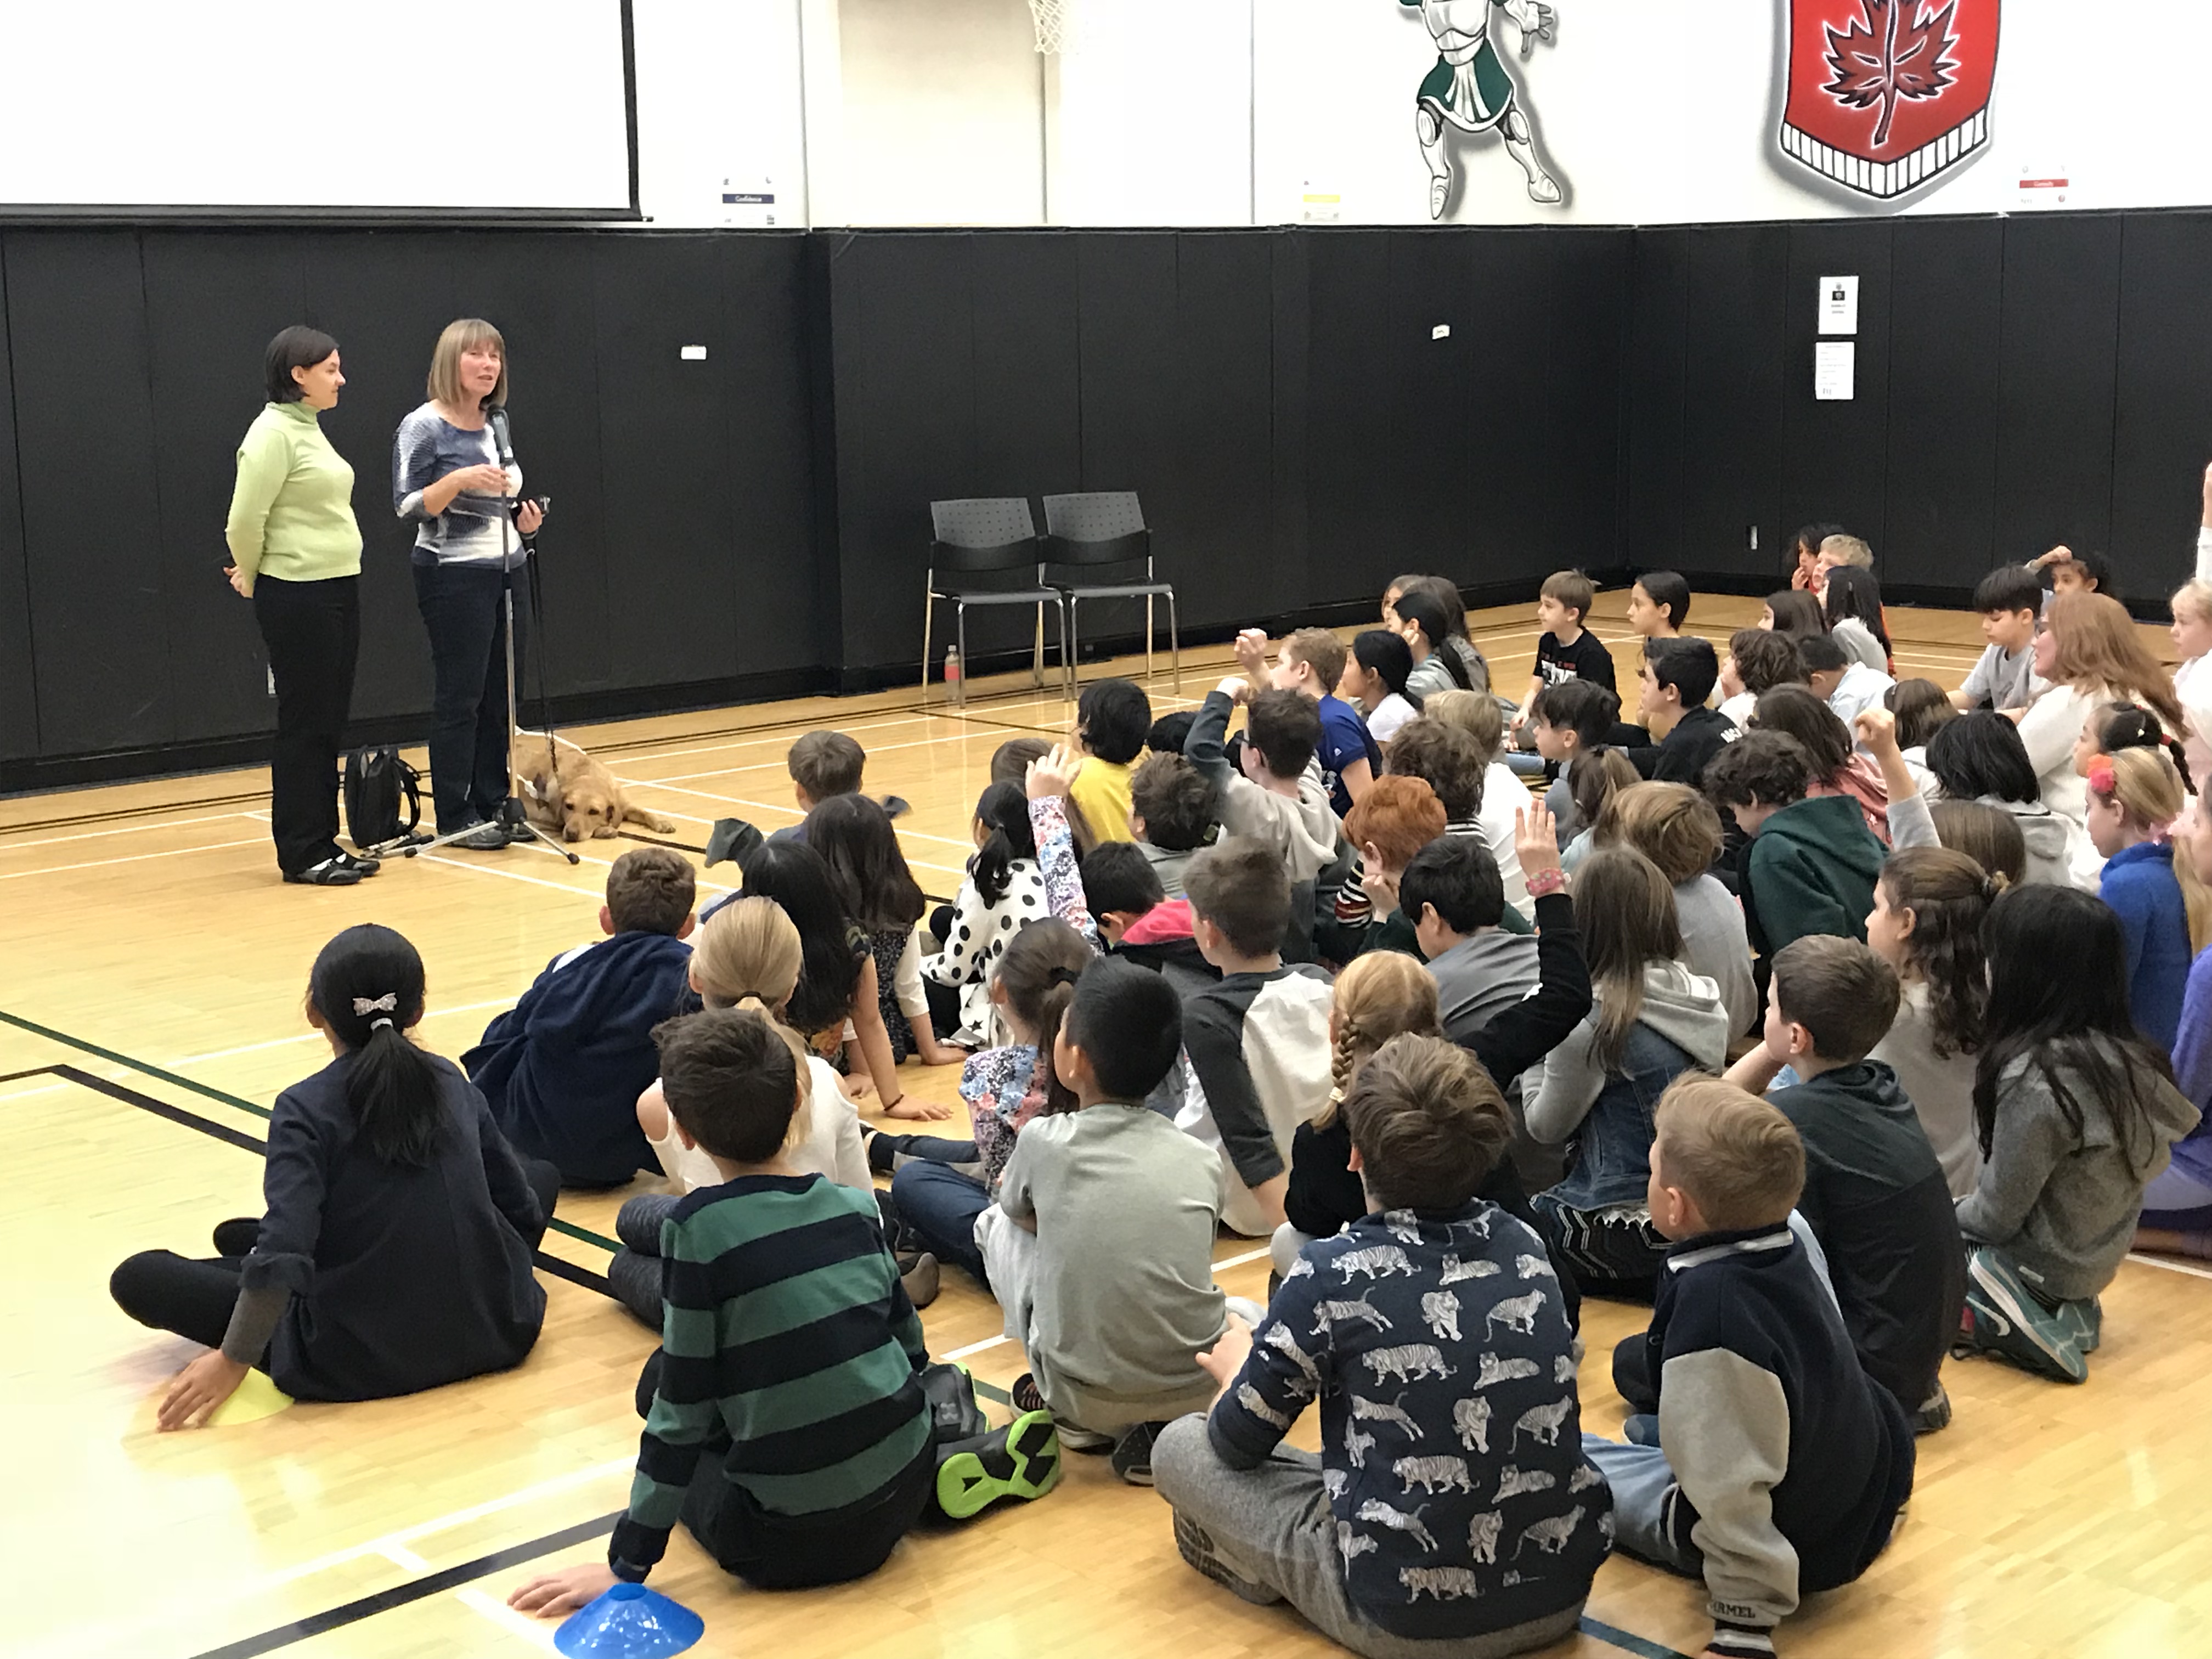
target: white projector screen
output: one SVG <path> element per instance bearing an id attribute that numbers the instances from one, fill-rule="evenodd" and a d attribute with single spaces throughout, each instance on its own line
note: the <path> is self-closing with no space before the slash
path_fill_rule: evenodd
<path id="1" fill-rule="evenodd" d="M 106 210 L 504 211 L 628 216 L 635 211 L 625 0 L 215 0 L 188 5 L 158 0 L 76 0 L 8 8 L 0 18 L 0 210 Z"/>

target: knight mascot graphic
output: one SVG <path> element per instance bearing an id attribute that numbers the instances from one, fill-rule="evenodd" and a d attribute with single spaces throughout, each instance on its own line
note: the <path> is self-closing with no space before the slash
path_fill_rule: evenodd
<path id="1" fill-rule="evenodd" d="M 1525 173 L 1528 194 L 1539 204 L 1557 205 L 1564 199 L 1560 184 L 1545 167 L 1536 152 L 1534 131 L 1517 92 L 1489 36 L 1492 3 L 1518 27 L 1521 57 L 1528 58 L 1536 41 L 1552 40 L 1553 9 L 1538 0 L 1398 0 L 1401 6 L 1417 9 L 1437 45 L 1439 58 L 1418 90 L 1416 126 L 1419 147 L 1431 176 L 1430 209 L 1432 220 L 1444 217 L 1455 180 L 1449 146 L 1452 133 L 1499 133 L 1505 149 Z"/>

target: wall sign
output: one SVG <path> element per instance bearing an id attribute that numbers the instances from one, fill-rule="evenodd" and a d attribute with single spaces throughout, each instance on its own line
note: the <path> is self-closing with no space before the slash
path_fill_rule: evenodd
<path id="1" fill-rule="evenodd" d="M 1823 335 L 1856 335 L 1857 329 L 1859 277 L 1852 275 L 1820 277 L 1818 332 Z"/>
<path id="2" fill-rule="evenodd" d="M 1778 143 L 1783 153 L 1816 173 L 1869 197 L 1887 200 L 1942 180 L 1986 148 L 1998 41 L 1998 0 L 1789 0 L 1788 84 Z"/>

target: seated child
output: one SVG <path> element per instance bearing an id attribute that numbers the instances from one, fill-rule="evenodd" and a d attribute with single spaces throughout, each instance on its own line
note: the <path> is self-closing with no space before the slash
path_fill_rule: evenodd
<path id="1" fill-rule="evenodd" d="M 1749 1032 L 1757 1018 L 1759 1001 L 1741 904 L 1710 872 L 1721 858 L 1723 832 L 1713 805 L 1693 787 L 1678 783 L 1640 782 L 1613 793 L 1597 816 L 1593 836 L 1594 847 L 1629 845 L 1651 860 L 1673 888 L 1684 945 L 1683 960 L 1692 973 L 1716 981 L 1729 1018 L 1730 1038 Z"/>
<path id="2" fill-rule="evenodd" d="M 1574 814 L 1570 779 L 1577 757 L 1607 743 L 1620 715 L 1620 702 L 1612 691 L 1589 681 L 1571 680 L 1545 686 L 1531 702 L 1528 711 L 1531 732 L 1538 754 L 1562 769 L 1545 799 L 1563 839 L 1570 839 L 1583 828 Z"/>
<path id="3" fill-rule="evenodd" d="M 1382 769 L 1382 750 L 1358 710 L 1334 693 L 1345 672 L 1348 654 L 1343 643 L 1328 629 L 1310 628 L 1296 631 L 1284 640 L 1272 670 L 1267 663 L 1267 636 L 1263 629 L 1245 629 L 1237 635 L 1235 650 L 1249 684 L 1296 691 L 1316 702 L 1322 726 L 1316 755 L 1333 809 L 1340 816 L 1346 813 Z"/>
<path id="4" fill-rule="evenodd" d="M 1863 939 L 1884 848 L 1868 828 L 1857 801 L 1844 795 L 1808 796 L 1812 766 L 1802 744 L 1784 732 L 1755 728 L 1722 751 L 1707 767 L 1704 781 L 1706 792 L 1751 839 L 1745 857 L 1741 888 L 1752 943 L 1768 957 L 1798 938 L 1820 933 Z"/>
<path id="5" fill-rule="evenodd" d="M 1626 620 L 1633 631 L 1645 640 L 1679 638 L 1690 609 L 1691 593 L 1687 580 L 1674 571 L 1646 571 L 1632 583 L 1626 609 Z"/>
<path id="6" fill-rule="evenodd" d="M 801 974 L 802 945 L 796 926 L 777 903 L 763 896 L 742 896 L 714 911 L 700 933 L 690 966 L 690 986 L 708 1008 L 747 1008 L 764 1014 L 801 1064 L 797 1076 L 800 1097 L 785 1157 L 795 1170 L 871 1194 L 873 1185 L 857 1109 L 843 1094 L 838 1073 L 781 1022 Z M 657 1078 L 635 1102 L 635 1119 L 668 1179 L 672 1194 L 647 1194 L 628 1200 L 617 1212 L 615 1232 L 626 1247 L 610 1263 L 606 1275 L 618 1298 L 647 1324 L 657 1326 L 660 1316 L 660 1225 L 684 1195 L 723 1179 L 711 1156 L 684 1139 L 667 1108 L 663 1082 Z M 919 1272 L 908 1294 L 934 1285 L 934 1265 Z"/>
<path id="7" fill-rule="evenodd" d="M 1419 713 L 1418 695 L 1408 690 L 1413 664 L 1410 648 L 1403 638 L 1389 628 L 1364 630 L 1353 638 L 1336 694 L 1360 713 L 1376 743 L 1387 746 L 1400 728 Z"/>
<path id="8" fill-rule="evenodd" d="M 1342 1105 L 1369 1212 L 1343 1234 L 1305 1245 L 1255 1333 L 1236 1322 L 1200 1359 L 1219 1388 L 1209 1414 L 1170 1423 L 1153 1452 L 1158 1486 L 1172 1508 L 1177 1549 L 1194 1569 L 1251 1603 L 1286 1600 L 1327 1638 L 1372 1659 L 1401 1659 L 1416 1653 L 1505 1655 L 1544 1647 L 1571 1634 L 1612 1537 L 1611 1496 L 1581 1449 L 1574 1338 L 1540 1241 L 1525 1224 L 1477 1195 L 1510 1138 L 1506 1111 L 1495 1085 L 1465 1052 L 1440 1038 L 1395 1036 L 1363 1066 Z M 1302 1411 L 1318 1400 L 1322 1418 L 1320 1455 L 1279 1443 Z"/>
<path id="9" fill-rule="evenodd" d="M 1884 766 L 1858 736 L 1857 723 L 1874 714 L 1887 719 L 1886 708 L 1878 702 L 1849 725 L 1808 686 L 1791 684 L 1775 687 L 1762 694 L 1754 710 L 1754 726 L 1793 736 L 1806 750 L 1810 768 L 1807 793 L 1813 797 L 1843 794 L 1856 801 L 1869 831 L 1886 845 L 1893 840 L 1888 812 L 1893 803 Z M 1905 795 L 1917 794 L 1918 783 L 1908 777 Z M 1893 736 L 1894 721 L 1890 720 L 1888 735 Z"/>
<path id="10" fill-rule="evenodd" d="M 1131 801 L 1128 821 L 1133 840 L 1155 872 L 1166 896 L 1182 898 L 1183 874 L 1191 856 L 1218 833 L 1220 793 L 1217 786 L 1177 752 L 1152 752 L 1136 766 L 1130 779 Z"/>
<path id="11" fill-rule="evenodd" d="M 842 796 L 857 795 L 862 788 L 866 754 L 860 743 L 842 732 L 818 730 L 802 734 L 787 752 L 787 769 L 793 781 L 793 797 L 803 820 L 772 832 L 768 840 L 805 840 L 808 831 L 804 817 L 822 804 Z M 908 811 L 907 803 L 895 796 L 886 796 L 878 802 L 888 817 L 896 817 Z"/>
<path id="12" fill-rule="evenodd" d="M 1472 738 L 1484 768 L 1474 818 L 1481 836 L 1499 871 L 1508 906 L 1525 921 L 1534 918 L 1523 874 L 1514 854 L 1516 821 L 1533 802 L 1532 792 L 1502 757 L 1507 739 L 1504 716 L 1497 700 L 1488 695 L 1455 690 L 1437 694 L 1425 702 L 1423 714 Z"/>
<path id="13" fill-rule="evenodd" d="M 118 1307 L 137 1322 L 208 1346 L 172 1383 L 156 1417 L 164 1431 L 201 1424 L 258 1368 L 295 1399 L 355 1401 L 402 1395 L 521 1364 L 538 1338 L 546 1302 L 531 1259 L 553 1210 L 559 1177 L 550 1164 L 519 1161 L 477 1091 L 453 1063 L 418 1048 L 407 1035 L 424 1016 L 424 967 L 413 945 L 390 928 L 364 924 L 343 930 L 322 948 L 311 969 L 307 1019 L 331 1044 L 331 1063 L 278 1096 L 269 1127 L 261 1220 L 226 1222 L 216 1229 L 216 1260 L 186 1260 L 163 1249 L 137 1254 L 115 1268 L 109 1289 Z"/>
<path id="14" fill-rule="evenodd" d="M 1763 1043 L 1730 1067 L 1726 1079 L 1754 1093 L 1765 1092 L 1785 1066 L 1799 1080 L 1767 1096 L 1798 1130 L 1804 1144 L 1805 1187 L 1796 1206 L 1825 1253 L 1844 1323 L 1869 1375 L 1889 1391 L 1920 1433 L 1948 1425 L 1951 1411 L 1940 1379 L 1940 1365 L 1957 1333 L 1964 1289 L 1964 1251 L 1947 1182 L 1913 1109 L 1888 1066 L 1864 1057 L 1893 1022 L 1899 1001 L 1897 975 L 1873 950 L 1852 941 L 1816 935 L 1795 941 L 1777 957 Z"/>
<path id="15" fill-rule="evenodd" d="M 1860 713 L 1884 706 L 1884 700 L 1893 682 L 1889 675 L 1852 657 L 1843 641 L 1832 634 L 1808 637 L 1798 642 L 1798 654 L 1812 692 L 1826 702 L 1848 728 Z"/>
<path id="16" fill-rule="evenodd" d="M 1579 678 L 1613 690 L 1616 685 L 1614 666 L 1609 650 L 1583 625 L 1596 591 L 1589 578 L 1578 570 L 1555 572 L 1542 583 L 1536 611 L 1537 622 L 1544 630 L 1537 643 L 1534 668 L 1512 726 L 1518 734 L 1528 718 L 1529 705 L 1543 687 Z"/>
<path id="17" fill-rule="evenodd" d="M 2131 1243 L 2147 1183 L 2166 1166 L 2171 1145 L 2197 1126 L 2198 1112 L 2175 1086 L 2162 1054 L 2139 1036 L 2128 1006 L 2124 936 L 2119 919 L 2096 896 L 2067 887 L 2030 885 L 2006 892 L 1992 905 L 1981 937 L 1990 966 L 1990 991 L 1973 1097 L 1984 1161 L 1975 1192 L 1956 1204 L 1961 1230 L 1970 1247 L 1964 1342 L 2054 1379 L 2081 1383 L 2102 1329 L 2098 1293 L 2112 1280 Z"/>
<path id="18" fill-rule="evenodd" d="M 1868 945 L 1897 972 L 1902 989 L 1896 1018 L 1869 1057 L 1893 1069 L 1942 1167 L 1954 1200 L 1972 1194 L 1978 1182 L 1981 1158 L 1973 1103 L 1974 1078 L 1988 991 L 1988 967 L 1979 936 L 1990 904 L 2008 884 L 1964 852 L 1940 847 L 1907 848 L 1892 854 L 1881 868 L 1867 925 Z M 2011 827 L 2008 817 L 1972 803 L 1945 803 L 1951 808 L 1985 813 L 2000 830 Z"/>
<path id="19" fill-rule="evenodd" d="M 1024 787 L 1018 781 L 994 781 L 982 791 L 970 830 L 976 850 L 959 889 L 939 951 L 924 958 L 921 967 L 927 983 L 940 988 L 929 995 L 934 1024 L 958 1028 L 951 1041 L 963 1047 L 981 1048 L 994 1044 L 988 986 L 1006 945 L 1020 926 L 1048 915 Z"/>
<path id="20" fill-rule="evenodd" d="M 793 1169 L 782 1156 L 799 1103 L 799 1069 L 784 1040 L 758 1012 L 714 1009 L 672 1022 L 658 1034 L 667 1102 L 684 1140 L 707 1152 L 725 1179 L 687 1196 L 664 1221 L 661 1243 L 666 1267 L 662 1346 L 647 1361 L 637 1388 L 645 1427 L 627 1512 L 615 1527 L 605 1559 L 540 1576 L 513 1593 L 509 1606 L 548 1615 L 586 1604 L 620 1582 L 641 1583 L 660 1559 L 679 1518 L 722 1569 L 758 1589 L 786 1589 L 845 1582 L 874 1571 L 925 1511 L 968 1515 L 999 1497 L 1039 1497 L 1058 1480 L 1060 1455 L 1046 1420 L 1024 1416 L 998 1435 L 957 1448 L 939 1443 L 933 1373 L 920 1324 L 885 1249 L 873 1198 Z"/>
<path id="21" fill-rule="evenodd" d="M 1648 1297 L 1667 1247 L 1644 1204 L 1651 1137 L 1651 1103 L 1680 1073 L 1693 1067 L 1717 1073 L 1725 1060 L 1729 1019 L 1714 981 L 1692 974 L 1680 961 L 1683 947 L 1671 886 L 1649 859 L 1625 846 L 1593 853 L 1574 877 L 1573 911 L 1595 996 L 1595 1006 L 1572 1036 L 1547 1056 L 1541 1081 L 1526 1099 L 1527 1130 L 1539 1143 L 1571 1146 L 1566 1177 L 1532 1200 L 1553 1253 L 1570 1263 L 1585 1291 Z"/>
<path id="22" fill-rule="evenodd" d="M 1735 727 L 1723 714 L 1705 706 L 1718 678 L 1718 662 L 1710 641 L 1692 637 L 1647 639 L 1641 678 L 1639 716 L 1655 743 L 1629 749 L 1629 757 L 1642 778 L 1694 783 L 1708 762 L 1735 736 Z"/>
<path id="23" fill-rule="evenodd" d="M 1152 719 L 1149 701 L 1141 687 L 1123 678 L 1092 681 L 1085 686 L 1079 701 L 1074 740 L 1090 761 L 1075 779 L 1073 796 L 1101 843 L 1133 840 L 1131 779 L 1133 768 L 1145 749 Z"/>
<path id="24" fill-rule="evenodd" d="M 1203 851 L 1190 866 L 1187 884 L 1198 948 L 1224 977 L 1188 1000 L 1178 1024 L 1188 1062 L 1187 1090 L 1176 1124 L 1218 1155 L 1224 1182 L 1223 1222 L 1244 1237 L 1264 1237 L 1281 1224 L 1292 1136 L 1297 1126 L 1322 1110 L 1330 1084 L 1330 1045 L 1326 1026 L 1331 992 L 1325 975 L 1309 966 L 1285 966 L 1279 951 L 1291 908 L 1291 887 L 1277 854 L 1259 842 L 1240 836 Z"/>
<path id="25" fill-rule="evenodd" d="M 1887 629 L 1879 584 L 1869 568 L 1847 564 L 1832 568 L 1821 588 L 1823 611 L 1829 626 L 1829 635 L 1853 660 L 1876 672 L 1892 678 L 1893 646 Z"/>
<path id="26" fill-rule="evenodd" d="M 1959 710 L 2025 708 L 2035 690 L 2033 665 L 2033 640 L 2043 600 L 2043 588 L 2036 573 L 2008 563 L 1983 578 L 1973 592 L 1972 609 L 1980 614 L 1984 649 L 1951 700 Z"/>
<path id="27" fill-rule="evenodd" d="M 1417 947 L 1435 986 L 1442 1034 L 1464 1044 L 1502 1012 L 1529 995 L 1540 979 L 1539 942 L 1528 935 L 1503 932 L 1498 926 L 1505 912 L 1503 882 L 1486 848 L 1471 838 L 1444 836 L 1421 848 L 1406 866 L 1398 884 L 1399 912 L 1413 927 Z"/>
<path id="28" fill-rule="evenodd" d="M 1730 637 L 1729 655 L 1722 664 L 1718 687 L 1724 696 L 1718 712 L 1740 731 L 1747 729 L 1758 697 L 1778 684 L 1805 684 L 1806 677 L 1792 636 L 1754 626 L 1736 630 Z"/>
<path id="29" fill-rule="evenodd" d="M 985 1263 L 976 1239 L 976 1218 L 990 1206 L 1020 1133 L 1033 1118 L 1074 1109 L 1074 1096 L 1054 1076 L 1048 1059 L 1079 976 L 1093 959 L 1093 949 L 1072 927 L 1049 918 L 1018 929 L 1007 946 L 988 993 L 1009 1042 L 970 1056 L 963 1069 L 958 1090 L 970 1113 L 973 1140 L 966 1143 L 878 1135 L 870 1138 L 870 1157 L 891 1172 L 890 1200 L 898 1220 L 921 1249 L 981 1279 Z"/>
<path id="30" fill-rule="evenodd" d="M 878 1008 L 896 1065 L 914 1055 L 930 1066 L 958 1064 L 966 1057 L 961 1051 L 938 1042 L 921 972 L 921 956 L 916 927 L 927 906 L 923 893 L 911 873 L 890 817 L 878 803 L 856 794 L 834 797 L 815 807 L 805 822 L 807 843 L 823 856 L 842 908 L 866 932 L 876 974 Z"/>
<path id="31" fill-rule="evenodd" d="M 989 781 L 1023 784 L 1030 764 L 1060 745 L 1042 738 L 1021 738 L 1003 742 L 993 751 Z M 1079 859 L 1102 842 L 1080 807 L 1071 799 L 1066 802 L 1066 815 Z M 1186 709 L 1155 720 L 1146 742 L 1164 726 L 1180 720 L 1186 729 L 1194 715 Z M 949 921 L 952 907 L 941 906 L 936 915 Z M 942 939 L 949 929 L 933 925 L 931 931 Z"/>
<path id="32" fill-rule="evenodd" d="M 2201 1116 L 2198 1124 L 2172 1147 L 2171 1166 L 2148 1183 L 2136 1249 L 2212 1257 L 2212 947 L 2197 954 L 2187 981 L 2179 1033 L 2171 1057 L 2177 1085 Z M 2197 796 L 2191 834 L 2178 836 L 2179 856 L 2189 858 L 2200 884 L 2212 887 L 2212 791 Z M 2191 720 L 2201 733 L 2212 734 L 2212 715 L 2201 709 Z"/>
<path id="33" fill-rule="evenodd" d="M 2106 861 L 2100 877 L 2100 896 L 2120 918 L 2127 945 L 2127 976 L 2130 1007 L 2137 1029 L 2160 1049 L 2170 1052 L 2178 1039 L 2185 989 L 2195 951 L 2212 945 L 2212 896 L 2197 879 L 2192 861 L 2174 845 L 2171 834 L 2190 801 L 2172 759 L 2160 748 L 2132 747 L 2090 757 L 2087 765 L 2088 801 L 2085 823 L 2088 839 Z"/>
<path id="34" fill-rule="evenodd" d="M 2170 611 L 2172 620 L 2170 632 L 2181 659 L 2173 674 L 2174 697 L 2188 710 L 2212 708 L 2212 583 L 2200 578 L 2184 584 L 2171 596 Z"/>
<path id="35" fill-rule="evenodd" d="M 1326 957 L 1344 962 L 1369 949 L 1414 949 L 1412 921 L 1397 914 L 1396 880 L 1415 852 L 1450 831 L 1449 809 L 1426 778 L 1395 769 L 1400 746 L 1431 749 L 1424 738 L 1448 737 L 1460 746 L 1462 761 L 1473 753 L 1471 742 L 1462 734 L 1425 717 L 1408 723 L 1392 750 L 1392 769 L 1380 788 L 1371 787 L 1346 821 L 1344 835 L 1357 856 L 1351 878 L 1335 896 L 1329 921 L 1317 940 Z M 1471 775 L 1462 765 L 1457 781 L 1464 787 Z"/>
<path id="36" fill-rule="evenodd" d="M 639 1133 L 633 1107 L 657 1067 L 650 1032 L 658 1024 L 686 1010 L 695 891 L 694 868 L 682 854 L 656 846 L 623 852 L 610 867 L 599 922 L 606 937 L 556 957 L 514 1008 L 495 1018 L 462 1061 L 507 1136 L 524 1155 L 552 1162 L 568 1186 L 588 1188 L 619 1187 L 653 1164 L 653 1154 Z"/>
<path id="37" fill-rule="evenodd" d="M 1595 826 L 1613 795 L 1644 781 L 1626 750 L 1606 745 L 1581 755 L 1569 781 L 1573 820 L 1581 828 L 1561 848 L 1562 866 L 1571 874 L 1595 848 Z"/>
<path id="38" fill-rule="evenodd" d="M 1206 960 L 1196 942 L 1194 920 L 1187 897 L 1167 897 L 1154 869 L 1134 848 L 1126 843 L 1098 848 L 1082 862 L 1081 890 L 1087 914 L 1097 918 L 1096 929 L 1103 953 L 1116 955 L 1160 972 L 1186 999 L 1220 980 L 1220 971 Z"/>
<path id="39" fill-rule="evenodd" d="M 1220 791 L 1220 823 L 1224 834 L 1257 840 L 1273 855 L 1292 884 L 1310 882 L 1336 855 L 1339 825 L 1316 763 L 1322 724 L 1316 702 L 1295 691 L 1270 689 L 1255 691 L 1243 678 L 1224 679 L 1204 702 L 1186 741 L 1185 757 Z M 1240 772 L 1230 765 L 1223 742 L 1231 713 L 1240 702 L 1249 708 Z"/>
<path id="40" fill-rule="evenodd" d="M 1141 1103 L 1169 1073 L 1182 1040 L 1182 1011 L 1175 994 L 1157 974 L 1109 957 L 1084 969 L 1051 1054 L 1051 1073 L 1075 1096 L 1078 1110 L 1038 1116 L 1022 1132 L 1001 1181 L 999 1202 L 980 1217 L 975 1233 L 1009 1337 L 1024 1343 L 1031 1369 L 1012 1389 L 1018 1411 L 1048 1407 L 1068 1448 L 1093 1450 L 1112 1443 L 1115 1473 L 1132 1484 L 1150 1485 L 1154 1425 L 1209 1401 L 1213 1387 L 1193 1357 L 1221 1337 L 1225 1299 L 1212 1280 L 1212 1250 L 1221 1210 L 1223 1176 L 1216 1158 Z"/>
<path id="41" fill-rule="evenodd" d="M 1780 1110 L 1712 1077 L 1684 1077 L 1658 1101 L 1648 1204 L 1670 1249 L 1649 1330 L 1622 1343 L 1614 1354 L 1615 1382 L 1629 1404 L 1628 1444 L 1585 1434 L 1583 1445 L 1614 1494 L 1617 1548 L 1650 1564 L 1704 1580 L 1716 1629 L 1704 1651 L 1724 1659 L 1769 1659 L 1778 1624 L 1798 1607 L 1802 1595 L 1856 1581 L 1885 1547 L 1912 1485 L 1916 1448 L 1900 1407 L 1863 1370 L 1828 1287 L 1788 1220 L 1803 1183 L 1804 1152 L 1797 1133 Z"/>

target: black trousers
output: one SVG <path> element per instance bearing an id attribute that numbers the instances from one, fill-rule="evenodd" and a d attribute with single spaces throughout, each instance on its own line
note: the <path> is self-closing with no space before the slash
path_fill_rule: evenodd
<path id="1" fill-rule="evenodd" d="M 258 1222 L 247 1219 L 223 1221 L 212 1235 L 216 1255 L 213 1259 L 188 1259 L 165 1249 L 142 1252 L 124 1261 L 111 1275 L 110 1293 L 122 1311 L 143 1325 L 178 1334 L 212 1349 L 222 1346 L 239 1292 L 241 1270 L 258 1236 Z M 559 1189 L 559 1171 L 549 1162 L 524 1158 L 523 1173 L 549 1218 Z M 543 1227 L 526 1242 L 535 1249 L 543 1237 Z"/>
<path id="2" fill-rule="evenodd" d="M 758 1589 L 793 1589 L 848 1582 L 875 1571 L 933 1504 L 938 1448 L 927 1441 L 912 1463 L 882 1492 L 848 1506 L 798 1517 L 770 1512 L 724 1477 L 721 1466 L 732 1443 L 718 1434 L 703 1445 L 681 1510 L 681 1521 L 724 1570 Z M 658 1385 L 663 1355 L 657 1348 L 641 1373 L 635 1395 L 639 1415 L 647 1416 Z"/>
<path id="3" fill-rule="evenodd" d="M 508 793 L 508 718 L 506 664 L 505 575 L 497 567 L 417 565 L 412 567 L 419 610 L 429 635 L 434 665 L 434 713 L 428 747 L 437 828 L 441 834 L 496 817 Z M 515 575 L 516 661 L 520 678 L 527 640 L 528 591 L 523 571 Z"/>
<path id="4" fill-rule="evenodd" d="M 280 868 L 295 875 L 338 854 L 337 758 L 348 716 L 358 653 L 360 616 L 357 576 L 293 582 L 263 574 L 254 584 L 253 605 L 268 655 L 277 697 L 277 731 L 272 754 L 271 829 Z"/>

